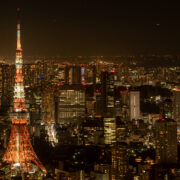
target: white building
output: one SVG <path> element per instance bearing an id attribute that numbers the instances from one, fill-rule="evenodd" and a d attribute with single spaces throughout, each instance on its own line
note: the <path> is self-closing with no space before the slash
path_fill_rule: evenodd
<path id="1" fill-rule="evenodd" d="M 131 91 L 130 94 L 130 120 L 134 119 L 135 120 L 139 119 L 140 115 L 140 92 L 138 91 Z"/>

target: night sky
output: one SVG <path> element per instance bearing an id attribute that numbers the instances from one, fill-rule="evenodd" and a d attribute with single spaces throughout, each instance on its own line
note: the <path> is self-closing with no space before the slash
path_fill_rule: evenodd
<path id="1" fill-rule="evenodd" d="M 0 56 L 14 56 L 16 45 L 16 8 L 20 6 L 21 10 L 22 45 L 25 57 L 32 56 L 60 56 L 89 55 L 111 55 L 144 54 L 158 53 L 161 54 L 180 54 L 180 6 L 174 1 L 168 1 L 155 0 L 157 1 L 149 0 L 140 1 L 136 0 L 63 0 L 26 0 L 22 1 L 10 0 L 5 0 L 0 3 L 0 20 L 1 24 L 0 37 Z"/>

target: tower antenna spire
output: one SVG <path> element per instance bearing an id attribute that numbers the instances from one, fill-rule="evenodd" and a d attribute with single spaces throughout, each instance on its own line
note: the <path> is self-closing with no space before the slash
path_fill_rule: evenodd
<path id="1" fill-rule="evenodd" d="M 30 137 L 28 130 L 28 126 L 27 122 L 28 118 L 28 115 L 26 107 L 25 94 L 24 88 L 23 69 L 23 62 L 21 45 L 20 36 L 20 21 L 19 14 L 20 10 L 18 7 L 17 11 L 18 15 L 17 22 L 17 44 L 16 55 L 15 66 L 16 70 L 15 77 L 14 91 L 13 102 L 13 109 L 11 115 L 12 122 L 11 129 L 11 133 L 7 149 L 2 159 L 4 162 L 12 164 L 11 165 L 11 169 L 17 171 L 29 173 L 36 166 L 37 168 L 37 166 L 45 173 L 47 172 L 45 168 L 35 153 L 33 148 L 31 144 Z"/>
<path id="2" fill-rule="evenodd" d="M 17 8 L 17 49 L 18 51 L 22 51 L 21 46 L 21 39 L 20 34 L 21 36 L 20 29 L 20 8 Z"/>

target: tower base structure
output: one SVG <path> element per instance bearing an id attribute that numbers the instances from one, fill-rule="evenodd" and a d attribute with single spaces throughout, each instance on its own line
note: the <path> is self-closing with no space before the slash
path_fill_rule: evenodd
<path id="1" fill-rule="evenodd" d="M 20 171 L 26 173 L 34 172 L 38 170 L 37 165 L 45 174 L 46 172 L 46 170 L 43 165 L 40 161 L 35 153 L 31 144 L 29 134 L 28 129 L 26 124 L 12 124 L 11 129 L 11 133 L 9 143 L 6 151 L 3 157 L 3 161 L 8 163 L 11 164 L 11 169 L 16 171 Z"/>
<path id="2" fill-rule="evenodd" d="M 14 91 L 13 102 L 13 109 L 11 115 L 12 122 L 11 129 L 11 133 L 8 146 L 2 160 L 5 162 L 10 164 L 12 172 L 15 170 L 17 172 L 22 173 L 26 173 L 35 172 L 38 168 L 38 167 L 46 174 L 46 170 L 43 165 L 38 158 L 34 151 L 30 141 L 30 138 L 28 130 L 27 121 L 28 119 L 25 99 L 25 95 L 23 79 L 23 67 L 22 50 L 21 46 L 20 29 L 20 21 L 19 14 L 20 10 L 18 7 L 17 12 L 18 10 L 17 32 L 17 46 L 16 53 L 15 68 L 16 66 L 15 77 Z"/>

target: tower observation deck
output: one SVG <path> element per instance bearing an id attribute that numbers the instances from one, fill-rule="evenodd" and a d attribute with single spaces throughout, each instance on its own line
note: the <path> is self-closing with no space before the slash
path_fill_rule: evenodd
<path id="1" fill-rule="evenodd" d="M 17 11 L 18 15 L 17 22 L 17 46 L 16 53 L 15 66 L 16 70 L 15 77 L 14 91 L 13 102 L 13 109 L 11 115 L 12 121 L 10 138 L 9 141 L 8 146 L 4 155 L 3 156 L 3 161 L 7 163 L 11 164 L 11 168 L 12 170 L 16 170 L 22 172 L 29 173 L 33 169 L 37 169 L 38 166 L 44 173 L 46 173 L 46 169 L 45 168 L 38 158 L 32 147 L 28 130 L 27 119 L 28 118 L 27 113 L 26 107 L 25 96 L 23 74 L 23 65 L 22 50 L 21 46 L 20 27 L 20 10 L 18 7 Z"/>

